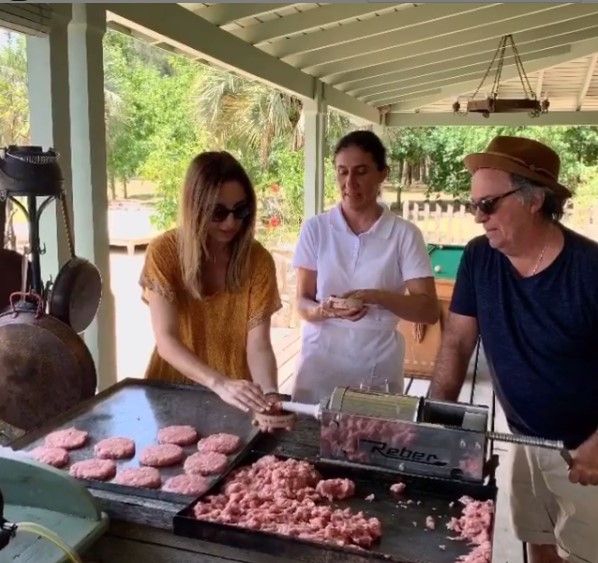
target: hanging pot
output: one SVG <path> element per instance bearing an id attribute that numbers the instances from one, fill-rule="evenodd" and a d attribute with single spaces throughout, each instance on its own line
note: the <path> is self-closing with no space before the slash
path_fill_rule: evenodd
<path id="1" fill-rule="evenodd" d="M 0 248 L 0 271 L 2 274 L 0 277 L 0 313 L 9 308 L 9 299 L 11 294 L 19 290 L 21 286 L 22 280 L 21 267 L 23 256 L 17 252 L 9 249 Z"/>
<path id="2" fill-rule="evenodd" d="M 61 195 L 62 210 L 71 258 L 62 266 L 54 282 L 48 299 L 49 313 L 70 326 L 78 333 L 83 332 L 91 323 L 97 312 L 101 300 L 102 284 L 101 274 L 96 266 L 87 260 L 75 255 L 73 240 L 66 201 L 66 196 L 63 191 Z"/>
<path id="3" fill-rule="evenodd" d="M 0 151 L 0 188 L 13 195 L 24 196 L 59 196 L 63 179 L 58 162 L 58 154 L 51 149 L 44 152 L 41 146 L 23 146 L 11 145 Z"/>
<path id="4" fill-rule="evenodd" d="M 69 409 L 95 393 L 96 373 L 92 357 L 84 342 L 73 329 L 58 319 L 44 313 L 43 299 L 38 294 L 18 292 L 10 295 L 10 308 L 0 315 L 0 413 L 0 419 L 18 428 L 29 430 L 38 426 L 47 420 Z"/>
<path id="5" fill-rule="evenodd" d="M 15 251 L 4 248 L 4 238 L 6 219 L 6 200 L 0 197 L 0 271 L 2 274 L 0 276 L 0 312 L 8 308 L 10 294 L 20 289 L 22 280 L 21 270 L 22 262 L 22 255 Z"/>

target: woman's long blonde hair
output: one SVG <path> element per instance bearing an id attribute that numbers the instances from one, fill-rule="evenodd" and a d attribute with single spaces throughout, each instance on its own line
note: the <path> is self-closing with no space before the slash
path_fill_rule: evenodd
<path id="1" fill-rule="evenodd" d="M 247 272 L 250 248 L 254 237 L 256 210 L 256 197 L 251 181 L 240 163 L 228 152 L 202 152 L 194 158 L 189 166 L 185 178 L 179 212 L 178 247 L 183 282 L 187 290 L 197 299 L 205 298 L 202 277 L 202 269 L 209 255 L 208 246 L 208 228 L 217 200 L 220 188 L 225 182 L 236 181 L 242 185 L 251 214 L 243 221 L 240 231 L 231 243 L 232 248 L 225 281 L 226 291 L 234 292 L 240 288 Z"/>

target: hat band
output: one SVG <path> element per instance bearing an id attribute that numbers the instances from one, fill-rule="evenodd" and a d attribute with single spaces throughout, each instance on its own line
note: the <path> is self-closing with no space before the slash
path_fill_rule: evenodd
<path id="1" fill-rule="evenodd" d="M 530 164 L 519 158 L 504 153 L 492 151 L 485 151 L 485 155 L 486 154 L 502 157 L 512 161 L 526 168 L 535 173 L 541 174 L 549 177 L 553 181 L 558 182 L 558 178 L 551 172 L 547 169 Z"/>

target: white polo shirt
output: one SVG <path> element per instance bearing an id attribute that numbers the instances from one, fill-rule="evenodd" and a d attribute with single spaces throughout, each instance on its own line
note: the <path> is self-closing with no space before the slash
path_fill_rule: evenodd
<path id="1" fill-rule="evenodd" d="M 422 234 L 415 225 L 397 216 L 386 207 L 377 222 L 366 232 L 356 235 L 348 226 L 339 205 L 331 210 L 309 219 L 303 225 L 293 261 L 294 267 L 317 271 L 317 285 L 316 300 L 321 301 L 332 295 L 342 295 L 352 290 L 365 289 L 379 289 L 405 293 L 407 280 L 434 276 Z M 315 397 L 316 389 L 327 394 L 337 385 L 359 385 L 381 386 L 384 381 L 388 382 L 390 390 L 402 391 L 403 340 L 400 334 L 395 330 L 398 318 L 395 314 L 380 307 L 371 306 L 365 317 L 356 322 L 339 319 L 328 319 L 312 323 L 304 322 L 302 350 L 299 358 L 295 400 L 321 400 L 322 396 Z"/>

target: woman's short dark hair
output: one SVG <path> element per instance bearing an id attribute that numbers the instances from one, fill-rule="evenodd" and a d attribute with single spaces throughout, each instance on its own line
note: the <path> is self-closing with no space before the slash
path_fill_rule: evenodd
<path id="1" fill-rule="evenodd" d="M 378 170 L 383 170 L 387 168 L 386 155 L 386 149 L 379 137 L 371 131 L 367 130 L 356 130 L 346 135 L 339 140 L 334 151 L 335 159 L 339 152 L 351 146 L 355 146 L 368 153 L 372 156 Z"/>

